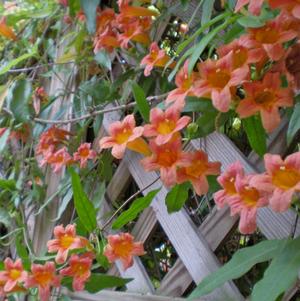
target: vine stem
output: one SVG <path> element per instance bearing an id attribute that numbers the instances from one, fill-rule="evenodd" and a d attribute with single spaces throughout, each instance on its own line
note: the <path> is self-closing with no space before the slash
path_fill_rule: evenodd
<path id="1" fill-rule="evenodd" d="M 160 177 L 157 177 L 155 180 L 146 186 L 139 190 L 127 199 L 114 213 L 105 223 L 101 228 L 100 226 L 100 231 L 102 232 L 113 220 L 118 213 L 129 203 L 138 195 L 150 187 L 160 179 Z"/>
<path id="2" fill-rule="evenodd" d="M 38 123 L 49 124 L 65 124 L 76 123 L 76 122 L 103 114 L 119 110 L 127 109 L 133 107 L 137 104 L 136 102 L 132 102 L 127 104 L 116 106 L 115 107 L 106 109 L 100 110 L 95 111 L 88 114 L 83 115 L 79 117 L 63 120 L 50 120 L 38 118 L 34 118 L 34 121 Z M 146 98 L 148 102 L 151 102 L 155 100 L 160 100 L 166 97 L 167 93 L 162 95 L 156 96 L 151 96 Z"/>

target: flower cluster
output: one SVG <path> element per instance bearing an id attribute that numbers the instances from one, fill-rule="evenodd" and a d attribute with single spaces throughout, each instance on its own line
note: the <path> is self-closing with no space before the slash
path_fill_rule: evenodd
<path id="1" fill-rule="evenodd" d="M 68 142 L 68 138 L 73 134 L 65 130 L 53 126 L 44 132 L 41 136 L 36 150 L 36 154 L 42 156 L 40 163 L 41 167 L 49 163 L 53 169 L 53 172 L 57 173 L 61 171 L 63 167 L 68 165 L 73 164 L 77 161 L 81 162 L 80 163 L 80 168 L 86 167 L 88 160 L 94 160 L 97 155 L 95 151 L 91 149 L 91 144 L 87 143 L 81 144 L 78 149 L 74 154 L 73 157 L 69 154 L 66 146 L 62 146 Z"/>
<path id="2" fill-rule="evenodd" d="M 89 241 L 84 237 L 77 235 L 75 225 L 69 224 L 65 228 L 61 225 L 54 227 L 54 238 L 47 243 L 49 253 L 56 253 L 55 262 L 49 260 L 44 264 L 40 264 L 32 263 L 30 271 L 26 271 L 23 266 L 21 259 L 17 259 L 15 262 L 10 258 L 6 258 L 4 262 L 4 270 L 0 272 L 0 298 L 5 297 L 13 293 L 22 292 L 26 293 L 31 288 L 37 288 L 39 293 L 39 297 L 41 301 L 47 301 L 49 300 L 52 287 L 59 287 L 63 277 L 69 277 L 73 278 L 72 285 L 74 291 L 84 291 L 85 283 L 90 279 L 93 261 L 95 257 L 95 251 Z M 142 242 L 134 242 L 134 238 L 128 233 L 121 233 L 107 236 L 108 242 L 105 248 L 104 254 L 110 262 L 114 262 L 119 259 L 123 264 L 125 270 L 133 265 L 133 256 L 140 256 L 145 254 Z M 68 257 L 71 250 L 72 254 Z"/>
<path id="3" fill-rule="evenodd" d="M 180 108 L 184 106 L 186 96 L 192 96 L 210 98 L 215 108 L 222 113 L 234 108 L 242 119 L 260 113 L 263 125 L 268 133 L 272 132 L 280 123 L 279 107 L 293 107 L 293 91 L 299 84 L 299 73 L 291 63 L 295 61 L 291 56 L 299 53 L 295 47 L 293 53 L 284 47 L 284 43 L 291 41 L 299 36 L 299 19 L 297 19 L 297 10 L 300 6 L 297 1 L 275 1 L 269 0 L 270 8 L 282 8 L 281 12 L 275 19 L 267 21 L 264 26 L 257 28 L 249 28 L 247 33 L 228 44 L 219 46 L 216 51 L 218 59 L 208 59 L 197 64 L 197 69 L 188 73 L 189 60 L 187 60 L 182 68 L 177 74 L 175 79 L 176 89 L 170 92 L 166 100 L 166 104 L 173 103 Z M 154 66 L 163 67 L 168 64 L 168 57 L 163 50 L 159 50 L 158 45 L 153 44 L 150 49 L 150 53 L 142 61 L 142 65 L 145 65 L 145 75 L 148 75 Z M 249 10 L 255 14 L 259 13 L 263 1 L 250 1 Z M 238 1 L 236 10 L 249 3 L 249 1 Z M 283 87 L 281 74 L 286 76 L 288 87 Z M 242 91 L 244 98 L 240 97 L 241 93 L 237 93 L 238 89 Z M 271 64 L 272 68 L 264 68 Z"/>
<path id="4" fill-rule="evenodd" d="M 283 212 L 287 210 L 292 202 L 293 194 L 300 191 L 300 151 L 289 156 L 284 160 L 278 155 L 266 154 L 264 157 L 266 172 L 262 174 L 254 174 L 246 175 L 242 165 L 238 162 L 233 163 L 222 175 L 218 177 L 218 181 L 223 189 L 214 194 L 214 199 L 218 207 L 221 208 L 226 204 L 230 206 L 232 215 L 236 214 L 240 215 L 239 229 L 241 233 L 247 234 L 255 232 L 256 226 L 256 218 L 258 208 L 268 206 L 276 212 Z"/>
<path id="5" fill-rule="evenodd" d="M 122 158 L 126 149 L 127 148 L 147 156 L 140 162 L 146 171 L 160 171 L 162 181 L 166 187 L 170 187 L 187 181 L 191 182 L 197 194 L 201 195 L 208 192 L 208 188 L 207 175 L 218 175 L 220 172 L 220 162 L 209 162 L 207 154 L 202 151 L 188 152 L 183 151 L 182 140 L 180 132 L 183 129 L 190 123 L 190 117 L 186 116 L 180 117 L 181 108 L 173 104 L 164 111 L 158 108 L 151 109 L 150 114 L 150 124 L 146 124 L 144 127 L 140 126 L 136 127 L 135 119 L 133 115 L 129 115 L 121 122 L 116 122 L 110 125 L 109 132 L 110 136 L 100 139 L 100 149 L 112 148 L 112 155 L 118 159 Z M 142 137 L 143 136 L 149 139 L 149 143 Z"/>
<path id="6" fill-rule="evenodd" d="M 104 49 L 111 53 L 117 47 L 128 48 L 130 42 L 137 42 L 148 46 L 151 42 L 149 32 L 152 22 L 152 17 L 158 14 L 154 11 L 141 6 L 130 6 L 131 0 L 118 0 L 119 12 L 117 15 L 113 9 L 107 8 L 104 10 L 97 13 L 96 34 L 94 40 L 94 51 L 96 54 L 99 50 Z"/>

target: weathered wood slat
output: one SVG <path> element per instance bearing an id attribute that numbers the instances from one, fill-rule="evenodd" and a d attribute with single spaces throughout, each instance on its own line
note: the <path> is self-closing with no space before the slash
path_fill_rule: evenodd
<path id="1" fill-rule="evenodd" d="M 67 291 L 63 291 L 64 294 L 68 296 L 74 301 L 182 301 L 186 299 L 176 298 L 170 298 L 161 296 L 147 295 L 138 294 L 134 293 L 123 292 L 109 291 L 105 290 L 95 294 L 90 294 L 83 292 L 77 292 L 75 293 Z M 206 301 L 206 299 L 199 299 L 199 301 Z"/>

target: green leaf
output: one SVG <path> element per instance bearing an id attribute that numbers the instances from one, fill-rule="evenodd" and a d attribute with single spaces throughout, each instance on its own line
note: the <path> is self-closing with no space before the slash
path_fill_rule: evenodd
<path id="1" fill-rule="evenodd" d="M 35 56 L 37 53 L 36 47 L 34 47 L 31 52 L 24 54 L 19 57 L 15 59 L 10 61 L 6 64 L 0 69 L 0 75 L 2 75 L 8 72 L 11 68 L 28 59 Z"/>
<path id="2" fill-rule="evenodd" d="M 90 34 L 94 34 L 96 30 L 96 21 L 97 7 L 99 6 L 100 0 L 80 0 L 81 7 L 83 10 L 85 14 L 87 21 L 87 27 L 88 31 Z"/>
<path id="3" fill-rule="evenodd" d="M 244 119 L 243 118 L 242 123 L 246 132 L 249 142 L 252 148 L 258 155 L 262 157 L 265 154 L 267 150 L 267 140 L 266 133 L 262 125 L 262 124 L 260 116 L 252 116 Z"/>
<path id="4" fill-rule="evenodd" d="M 202 114 L 196 121 L 197 126 L 198 124 L 198 129 L 194 136 L 193 135 L 194 140 L 195 138 L 204 137 L 211 133 L 215 131 L 215 120 L 218 114 L 218 112 L 217 110 L 213 110 L 211 111 L 207 111 Z"/>
<path id="5" fill-rule="evenodd" d="M 190 188 L 190 184 L 189 182 L 185 182 L 185 183 L 175 185 L 168 193 L 166 196 L 166 202 L 168 213 L 171 213 L 179 211 L 183 206 L 188 198 L 188 193 Z"/>
<path id="6" fill-rule="evenodd" d="M 201 24 L 202 26 L 208 22 L 210 21 L 214 6 L 214 2 L 216 1 L 208 0 L 204 0 L 202 10 Z"/>
<path id="7" fill-rule="evenodd" d="M 70 168 L 69 171 L 71 175 L 75 208 L 81 222 L 84 226 L 88 232 L 92 232 L 97 227 L 96 212 L 96 211 L 93 205 L 89 200 L 87 196 L 82 187 L 81 182 L 79 175 L 75 172 L 73 168 Z"/>
<path id="8" fill-rule="evenodd" d="M 132 279 L 126 278 L 122 278 L 103 274 L 97 273 L 91 275 L 90 279 L 86 282 L 85 286 L 85 290 L 89 292 L 90 293 L 96 293 L 104 289 L 119 287 L 121 287 L 125 285 L 129 282 L 133 280 Z M 62 280 L 62 285 L 66 286 L 68 289 L 72 290 L 72 279 L 71 277 L 67 277 Z"/>
<path id="9" fill-rule="evenodd" d="M 135 101 L 136 101 L 138 109 L 140 113 L 146 122 L 149 122 L 150 107 L 148 102 L 147 101 L 145 94 L 143 90 L 137 83 L 133 82 L 132 85 L 132 89 Z"/>
<path id="10" fill-rule="evenodd" d="M 249 247 L 238 250 L 233 256 L 231 260 L 215 272 L 211 274 L 205 278 L 203 280 L 191 294 L 188 299 L 191 300 L 208 294 L 225 283 L 225 282 L 233 279 L 237 279 L 249 271 L 252 267 L 258 263 L 264 262 L 270 260 L 279 253 L 282 247 L 286 242 L 286 240 L 267 240 L 257 244 L 254 246 Z M 270 292 L 270 288 L 268 288 L 266 292 Z M 260 301 L 262 300 L 267 301 L 263 297 Z M 274 284 L 276 285 L 276 281 Z"/>
<path id="11" fill-rule="evenodd" d="M 26 122 L 28 122 L 30 118 L 29 109 L 29 100 L 31 96 L 32 91 L 32 87 L 31 82 L 25 79 L 19 79 L 21 80 L 16 80 L 11 86 L 8 92 L 7 97 L 6 99 L 8 108 L 10 109 L 13 114 L 16 121 L 21 123 Z"/>
<path id="12" fill-rule="evenodd" d="M 133 202 L 129 209 L 125 211 L 116 219 L 112 225 L 113 230 L 114 229 L 119 229 L 121 228 L 129 222 L 135 219 L 141 211 L 142 212 L 145 208 L 149 207 L 153 199 L 160 190 L 160 188 L 150 192 L 145 196 L 137 199 Z"/>
<path id="13" fill-rule="evenodd" d="M 207 176 L 207 180 L 209 184 L 209 191 L 210 193 L 214 193 L 220 190 L 221 189 L 222 189 L 220 185 L 217 180 L 217 177 L 219 176 L 209 175 L 211 176 Z"/>
<path id="14" fill-rule="evenodd" d="M 23 264 L 26 270 L 30 270 L 31 262 L 28 251 L 23 241 L 23 237 L 22 235 L 18 235 L 16 239 L 16 248 L 18 256 L 22 259 Z"/>
<path id="15" fill-rule="evenodd" d="M 186 101 L 185 107 L 184 107 L 182 112 L 188 113 L 189 112 L 203 112 L 215 110 L 210 99 L 206 98 L 201 98 L 188 96 L 188 97 L 185 98 L 185 103 Z"/>
<path id="16" fill-rule="evenodd" d="M 10 228 L 11 226 L 12 220 L 8 212 L 4 208 L 0 208 L 0 224 L 3 224 L 5 227 Z"/>
<path id="17" fill-rule="evenodd" d="M 276 256 L 267 269 L 264 274 L 264 276 L 254 287 L 251 298 L 252 301 L 271 301 L 276 300 L 276 298 L 292 286 L 296 281 L 300 267 L 300 237 L 296 238 L 298 239 L 288 241 L 280 253 Z"/>
<path id="18" fill-rule="evenodd" d="M 6 190 L 13 191 L 17 189 L 16 187 L 16 183 L 15 180 L 9 179 L 11 180 L 0 179 L 0 189 Z"/>
<path id="19" fill-rule="evenodd" d="M 293 113 L 290 120 L 287 133 L 287 140 L 288 144 L 290 144 L 293 138 L 299 130 L 300 128 L 300 102 L 298 102 L 294 107 Z"/>
<path id="20" fill-rule="evenodd" d="M 265 24 L 255 16 L 249 15 L 250 16 L 245 16 L 238 19 L 237 22 L 242 26 L 246 28 L 256 28 L 261 27 Z"/>
<path id="21" fill-rule="evenodd" d="M 69 0 L 68 3 L 70 11 L 70 16 L 75 17 L 76 13 L 79 11 L 81 6 L 80 5 L 80 0 Z"/>
<path id="22" fill-rule="evenodd" d="M 100 64 L 102 66 L 108 69 L 109 70 L 113 69 L 112 68 L 111 60 L 109 54 L 104 50 L 97 52 L 94 58 L 96 62 Z"/>

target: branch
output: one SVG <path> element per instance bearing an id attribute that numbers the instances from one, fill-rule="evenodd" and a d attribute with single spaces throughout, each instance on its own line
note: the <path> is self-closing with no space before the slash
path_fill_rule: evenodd
<path id="1" fill-rule="evenodd" d="M 34 118 L 34 121 L 38 123 L 49 124 L 65 124 L 76 123 L 76 122 L 103 114 L 119 110 L 121 110 L 133 107 L 136 105 L 136 102 L 132 102 L 127 104 L 113 107 L 113 108 L 106 109 L 95 111 L 85 115 L 83 115 L 79 117 L 65 120 L 49 120 L 37 118 Z M 151 96 L 146 98 L 150 103 L 155 100 L 160 100 L 166 97 L 167 93 L 162 95 L 156 96 Z"/>
<path id="2" fill-rule="evenodd" d="M 105 223 L 101 228 L 100 226 L 100 231 L 103 231 L 113 220 L 118 213 L 129 203 L 138 195 L 150 187 L 160 179 L 160 177 L 158 177 L 152 182 L 146 186 L 139 190 L 127 199 L 114 213 Z"/>

